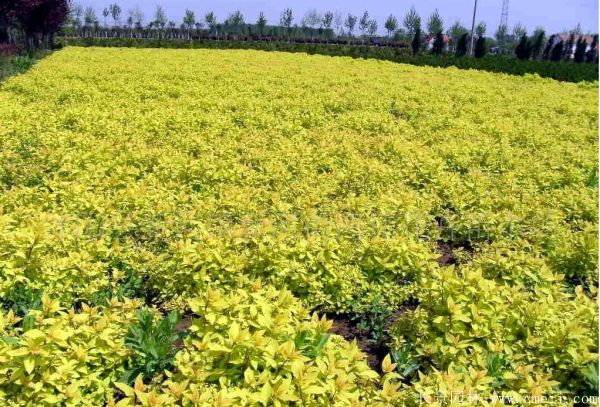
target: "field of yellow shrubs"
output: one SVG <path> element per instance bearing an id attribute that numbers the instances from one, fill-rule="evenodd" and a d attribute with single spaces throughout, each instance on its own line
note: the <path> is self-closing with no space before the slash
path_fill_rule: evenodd
<path id="1" fill-rule="evenodd" d="M 598 392 L 597 240 L 598 236 L 598 83 L 569 84 L 532 76 L 519 77 L 465 70 L 417 67 L 380 61 L 252 51 L 67 48 L 45 58 L 27 73 L 0 83 L 0 404 L 8 406 L 172 406 L 265 406 L 450 405 L 450 395 L 479 398 L 471 404 L 500 405 L 502 396 L 517 404 L 545 395 L 553 406 Z"/>

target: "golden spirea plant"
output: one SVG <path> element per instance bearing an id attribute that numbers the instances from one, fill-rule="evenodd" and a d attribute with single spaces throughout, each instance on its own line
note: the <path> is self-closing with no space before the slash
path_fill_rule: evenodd
<path id="1" fill-rule="evenodd" d="M 597 393 L 598 141 L 597 83 L 563 83 L 534 76 L 519 77 L 482 72 L 409 66 L 379 61 L 238 50 L 159 50 L 82 48 L 68 47 L 44 59 L 25 74 L 0 83 L 0 399 L 4 405 L 317 405 L 447 405 L 452 394 L 477 394 L 479 403 L 493 405 L 499 396 L 527 404 L 528 396 L 569 397 Z M 322 316 L 342 314 L 369 332 L 389 354 L 373 371 L 357 344 L 330 333 L 332 321 Z M 151 345 L 159 337 L 172 342 L 172 348 Z M 190 323 L 174 327 L 178 312 Z M 128 381 L 131 372 L 145 373 Z"/>

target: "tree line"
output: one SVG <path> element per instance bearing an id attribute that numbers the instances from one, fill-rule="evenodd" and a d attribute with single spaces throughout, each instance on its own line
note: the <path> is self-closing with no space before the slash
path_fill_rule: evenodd
<path id="1" fill-rule="evenodd" d="M 0 8 L 0 42 L 17 42 L 21 33 L 27 47 L 49 46 L 56 31 L 68 37 L 84 37 L 154 39 L 180 39 L 197 40 L 204 39 L 330 42 L 349 44 L 355 43 L 406 48 L 415 55 L 425 52 L 437 55 L 452 53 L 459 57 L 470 55 L 481 58 L 491 51 L 495 54 L 513 55 L 522 60 L 535 60 L 540 59 L 554 61 L 597 62 L 598 35 L 590 41 L 582 35 L 579 25 L 571 31 L 568 40 L 554 34 L 548 37 L 542 28 L 536 28 L 530 35 L 524 26 L 516 24 L 510 32 L 508 26 L 500 26 L 492 38 L 486 35 L 487 27 L 484 21 L 477 24 L 471 42 L 471 32 L 458 20 L 446 29 L 444 19 L 436 9 L 424 22 L 414 6 L 409 9 L 401 20 L 391 13 L 384 22 L 385 36 L 379 35 L 379 24 L 366 10 L 359 16 L 332 11 L 321 13 L 312 8 L 298 17 L 290 7 L 282 10 L 278 21 L 268 22 L 264 12 L 260 12 L 255 21 L 248 21 L 240 10 L 233 11 L 221 20 L 212 10 L 200 15 L 188 8 L 180 21 L 169 19 L 163 7 L 158 5 L 149 19 L 138 6 L 126 11 L 117 3 L 108 4 L 99 13 L 91 6 L 85 7 L 67 0 L 6 0 Z"/>

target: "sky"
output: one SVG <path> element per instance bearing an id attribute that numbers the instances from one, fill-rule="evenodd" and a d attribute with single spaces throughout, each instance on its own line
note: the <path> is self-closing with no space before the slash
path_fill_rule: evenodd
<path id="1" fill-rule="evenodd" d="M 282 9 L 289 7 L 294 11 L 295 23 L 300 24 L 303 15 L 310 9 L 315 9 L 321 13 L 329 10 L 338 11 L 344 15 L 350 13 L 361 16 L 366 8 L 371 17 L 378 20 L 380 32 L 384 31 L 383 25 L 386 18 L 390 13 L 395 15 L 400 23 L 407 11 L 414 4 L 424 23 L 431 12 L 437 8 L 447 28 L 457 20 L 470 29 L 474 0 L 422 0 L 411 2 L 385 0 L 373 2 L 354 0 L 287 0 L 283 1 L 267 0 L 162 0 L 141 1 L 137 0 L 115 0 L 124 11 L 122 15 L 127 16 L 127 11 L 139 5 L 145 16 L 146 22 L 152 18 L 157 4 L 163 6 L 169 19 L 180 24 L 186 8 L 194 11 L 198 19 L 208 11 L 214 11 L 220 23 L 231 12 L 238 9 L 244 14 L 246 22 L 255 22 L 260 11 L 264 12 L 269 23 L 277 24 Z M 573 0 L 569 1 L 551 0 L 511 0 L 509 7 L 509 27 L 521 22 L 530 32 L 540 25 L 549 33 L 568 31 L 580 23 L 584 32 L 598 32 L 598 0 Z M 488 29 L 487 35 L 492 36 L 499 25 L 503 0 L 478 0 L 477 21 L 486 21 Z M 102 23 L 101 10 L 114 0 L 79 0 L 81 5 L 94 7 Z"/>

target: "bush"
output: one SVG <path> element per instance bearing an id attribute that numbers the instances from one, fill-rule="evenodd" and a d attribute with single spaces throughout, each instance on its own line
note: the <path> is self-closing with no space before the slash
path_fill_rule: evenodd
<path id="1" fill-rule="evenodd" d="M 412 52 L 414 56 L 418 55 L 420 51 L 422 39 L 421 36 L 421 29 L 417 28 L 413 37 L 411 44 Z"/>
<path id="2" fill-rule="evenodd" d="M 556 282 L 559 276 L 550 274 L 532 290 L 522 285 L 487 279 L 479 268 L 467 266 L 458 271 L 451 267 L 423 277 L 419 284 L 421 305 L 414 311 L 407 312 L 390 328 L 396 341 L 395 349 L 402 350 L 412 346 L 412 362 L 426 367 L 432 374 L 413 383 L 415 389 L 427 395 L 438 389 L 447 397 L 451 387 L 456 391 L 466 390 L 471 386 L 483 398 L 495 395 L 513 396 L 520 402 L 519 395 L 551 392 L 560 385 L 562 390 L 578 395 L 593 389 L 594 383 L 586 380 L 589 364 L 597 362 L 597 327 L 591 317 L 596 314 L 596 302 L 587 296 L 580 286 L 573 295 L 566 292 Z M 456 367 L 470 365 L 467 372 Z"/>
<path id="3" fill-rule="evenodd" d="M 556 62 L 561 61 L 563 58 L 564 50 L 565 46 L 563 41 L 562 40 L 553 46 L 550 55 L 550 59 L 551 61 Z"/>
<path id="4" fill-rule="evenodd" d="M 466 55 L 468 50 L 468 38 L 469 34 L 465 32 L 460 38 L 457 44 L 456 49 L 456 55 L 457 57 L 461 57 Z"/>
<path id="5" fill-rule="evenodd" d="M 146 380 L 150 379 L 166 370 L 171 368 L 177 351 L 175 343 L 183 338 L 184 333 L 174 331 L 181 319 L 180 315 L 175 311 L 170 312 L 167 316 L 155 323 L 155 312 L 147 309 L 141 309 L 136 312 L 137 321 L 129 327 L 129 331 L 125 341 L 126 346 L 134 350 L 136 355 L 131 362 L 129 370 L 125 372 L 121 380 L 126 383 L 133 383 L 140 374 Z"/>
<path id="6" fill-rule="evenodd" d="M 339 336 L 328 334 L 332 322 L 309 314 L 289 292 L 263 286 L 256 282 L 246 289 L 227 292 L 212 287 L 189 302 L 195 318 L 183 347 L 177 354 L 173 368 L 163 383 L 145 386 L 138 380 L 136 386 L 138 390 L 118 384 L 128 402 L 142 401 L 146 397 L 162 398 L 169 405 L 187 405 L 188 400 L 203 405 L 213 405 L 227 401 L 231 405 L 267 406 L 271 400 L 276 406 L 299 402 L 303 405 L 360 404 L 367 402 L 399 402 L 402 398 L 393 365 L 388 356 L 382 367 L 386 375 L 381 379 L 385 391 L 378 390 L 379 375 L 370 369 L 356 343 L 349 343 Z"/>
<path id="7" fill-rule="evenodd" d="M 444 47 L 444 43 L 443 36 L 442 32 L 438 32 L 435 37 L 435 38 L 432 49 L 432 53 L 436 55 L 440 55 L 443 53 Z"/>
<path id="8" fill-rule="evenodd" d="M 488 50 L 487 47 L 487 43 L 485 37 L 481 36 L 477 39 L 475 46 L 474 54 L 475 58 L 482 58 L 486 55 Z"/>
<path id="9" fill-rule="evenodd" d="M 127 327 L 135 319 L 134 312 L 140 303 L 128 301 L 122 302 L 113 302 L 107 307 L 92 308 L 84 305 L 80 311 L 62 308 L 58 300 L 43 296 L 41 309 L 30 313 L 34 324 L 25 328 L 11 310 L 7 314 L 0 310 L 0 358 L 2 365 L 0 379 L 0 401 L 5 405 L 104 405 L 108 394 L 113 392 L 111 382 L 116 381 L 124 373 L 126 361 L 131 357 L 131 352 L 125 345 L 124 338 Z"/>
<path id="10" fill-rule="evenodd" d="M 526 34 L 523 34 L 518 45 L 517 46 L 515 50 L 515 53 L 518 59 L 524 60 L 528 60 L 531 56 L 532 50 L 532 46 L 531 41 Z"/>

